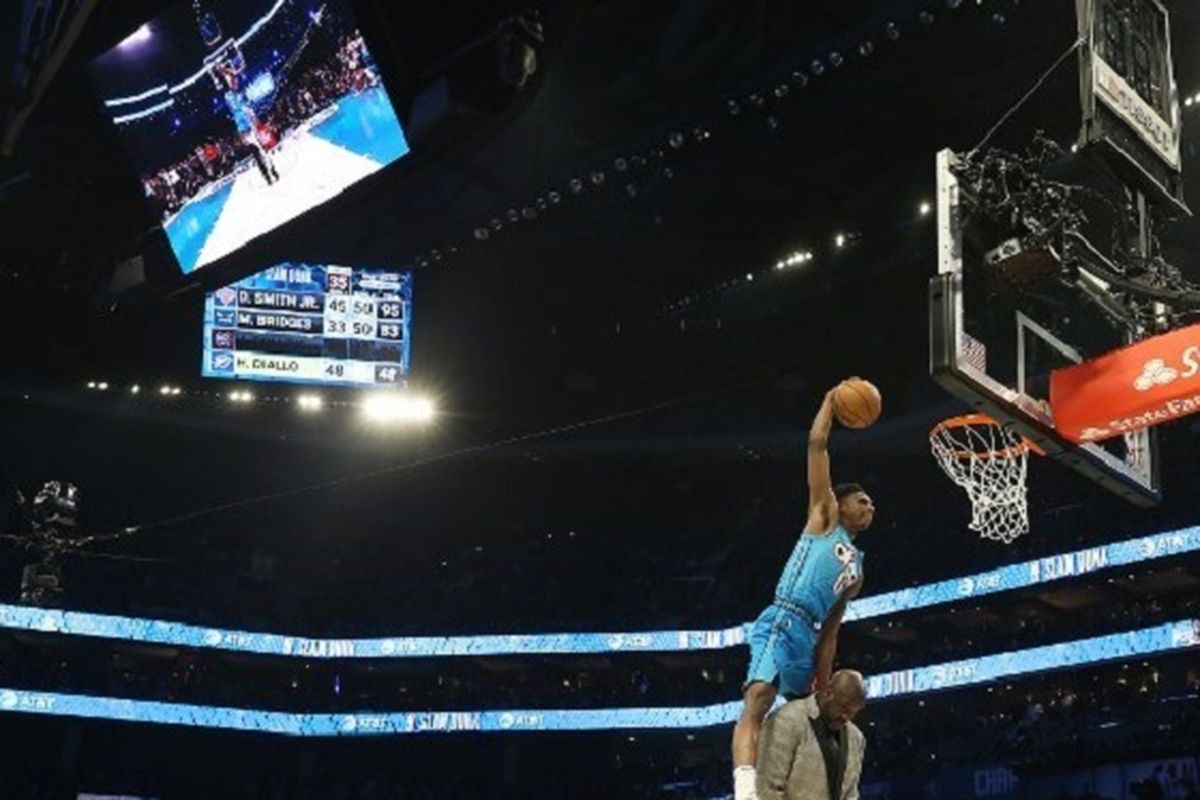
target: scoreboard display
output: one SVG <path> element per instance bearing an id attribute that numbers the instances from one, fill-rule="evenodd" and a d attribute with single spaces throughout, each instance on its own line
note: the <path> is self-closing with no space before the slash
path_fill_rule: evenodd
<path id="1" fill-rule="evenodd" d="M 409 370 L 412 277 L 410 272 L 292 263 L 283 263 L 207 294 L 204 308 L 202 376 L 228 379 L 360 386 L 401 385 Z"/>

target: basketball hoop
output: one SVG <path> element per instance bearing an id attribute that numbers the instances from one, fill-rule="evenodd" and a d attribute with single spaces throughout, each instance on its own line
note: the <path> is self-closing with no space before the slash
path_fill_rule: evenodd
<path id="1" fill-rule="evenodd" d="M 1043 454 L 1033 443 L 985 414 L 973 414 L 943 420 L 930 431 L 931 450 L 942 469 L 952 481 L 967 491 L 972 504 L 972 519 L 968 527 L 982 536 L 1008 544 L 1029 531 L 1026 483 L 1028 452 Z"/>

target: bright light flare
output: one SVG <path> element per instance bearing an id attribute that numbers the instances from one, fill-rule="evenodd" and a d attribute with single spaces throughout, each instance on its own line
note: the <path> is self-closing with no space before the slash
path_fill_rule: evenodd
<path id="1" fill-rule="evenodd" d="M 307 412 L 318 412 L 322 410 L 324 406 L 324 401 L 321 396 L 312 394 L 298 395 L 296 402 L 301 410 Z"/>
<path id="2" fill-rule="evenodd" d="M 145 43 L 152 37 L 152 33 L 148 24 L 144 24 L 119 43 L 118 47 L 123 48 L 134 47 Z"/>
<path id="3" fill-rule="evenodd" d="M 436 411 L 433 402 L 429 398 L 396 394 L 375 394 L 365 398 L 361 406 L 364 417 L 369 421 L 383 423 L 428 423 L 434 418 Z"/>

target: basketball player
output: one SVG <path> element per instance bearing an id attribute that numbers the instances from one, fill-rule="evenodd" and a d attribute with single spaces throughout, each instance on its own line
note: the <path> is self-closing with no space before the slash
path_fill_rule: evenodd
<path id="1" fill-rule="evenodd" d="M 270 185 L 279 180 L 279 174 L 270 155 L 258 137 L 263 125 L 240 87 L 240 78 L 236 68 L 231 63 L 221 63 L 216 66 L 215 71 L 225 88 L 223 97 L 239 137 L 248 147 L 257 167 L 265 182 Z"/>
<path id="2" fill-rule="evenodd" d="M 827 447 L 834 415 L 834 389 L 827 393 L 811 427 L 807 445 L 809 504 L 807 522 L 778 582 L 773 602 L 759 615 L 750 632 L 751 661 L 744 689 L 744 706 L 733 735 L 735 800 L 755 800 L 757 741 L 765 717 L 780 692 L 789 700 L 812 692 L 819 630 L 827 619 L 834 635 L 846 602 L 861 588 L 862 556 L 853 543 L 855 535 L 869 527 L 875 512 L 873 501 L 858 484 L 832 485 Z M 826 635 L 821 643 L 822 662 L 832 662 L 832 638 Z M 825 676 L 830 668 L 822 663 Z"/>

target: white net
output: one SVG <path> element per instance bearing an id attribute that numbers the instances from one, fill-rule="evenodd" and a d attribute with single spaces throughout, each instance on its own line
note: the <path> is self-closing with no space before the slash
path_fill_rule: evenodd
<path id="1" fill-rule="evenodd" d="M 984 537 L 1008 544 L 1029 531 L 1026 481 L 1029 446 L 1020 435 L 981 414 L 947 421 L 935 427 L 930 434 L 931 449 L 936 459 L 948 477 L 967 492 L 972 506 L 972 519 L 968 527 Z"/>

